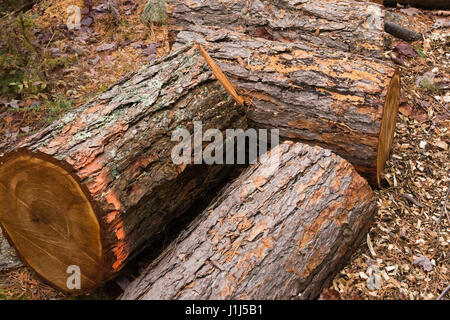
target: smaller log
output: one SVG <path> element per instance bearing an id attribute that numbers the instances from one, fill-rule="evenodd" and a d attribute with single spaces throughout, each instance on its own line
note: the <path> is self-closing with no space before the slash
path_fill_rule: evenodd
<path id="1" fill-rule="evenodd" d="M 370 187 L 348 162 L 328 150 L 299 143 L 285 142 L 261 158 L 259 163 L 250 167 L 221 193 L 220 197 L 210 205 L 148 269 L 127 288 L 120 299 L 190 299 L 194 300 L 237 299 L 312 299 L 317 297 L 323 288 L 327 286 L 364 237 L 377 207 Z"/>
<path id="2" fill-rule="evenodd" d="M 390 21 L 385 21 L 385 32 L 386 32 L 392 35 L 397 38 L 410 42 L 416 41 L 422 39 L 423 37 L 421 34 L 417 33 Z"/>
<path id="3" fill-rule="evenodd" d="M 396 4 L 409 5 L 414 7 L 418 7 L 430 9 L 438 9 L 449 10 L 450 8 L 450 1 L 448 0 L 384 0 L 383 3 L 385 5 L 390 5 L 395 6 Z"/>
<path id="4" fill-rule="evenodd" d="M 261 37 L 271 40 L 291 42 L 303 41 L 343 51 L 355 53 L 377 58 L 383 58 L 383 33 L 384 13 L 381 7 L 374 4 L 357 2 L 350 0 L 332 0 L 272 1 L 252 0 L 248 1 L 236 0 L 168 0 L 168 20 L 170 28 L 176 33 L 180 31 L 189 31 L 197 25 L 218 27 L 240 32 L 256 37 Z M 151 13 L 145 11 L 145 19 L 155 16 L 159 17 L 159 6 L 155 5 Z M 161 2 L 161 0 L 149 0 L 149 3 Z"/>
<path id="5" fill-rule="evenodd" d="M 331 150 L 351 162 L 373 187 L 380 184 L 380 176 L 390 152 L 397 119 L 400 94 L 400 73 L 383 61 L 315 45 L 309 42 L 299 40 L 294 43 L 271 41 L 224 29 L 211 27 L 193 26 L 191 31 L 179 31 L 174 48 L 193 41 L 201 43 L 218 66 L 234 85 L 239 95 L 246 99 L 246 114 L 252 126 L 265 129 L 279 129 L 281 138 L 318 145 Z M 218 68 L 211 68 L 216 73 Z"/>

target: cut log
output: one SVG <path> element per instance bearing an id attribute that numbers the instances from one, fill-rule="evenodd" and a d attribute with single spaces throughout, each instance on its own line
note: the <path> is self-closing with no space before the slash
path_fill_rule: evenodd
<path id="1" fill-rule="evenodd" d="M 273 149 L 256 164 L 250 167 L 224 191 L 218 199 L 209 206 L 163 254 L 152 263 L 144 273 L 128 286 L 121 299 L 284 299 L 313 299 L 319 295 L 323 287 L 327 285 L 364 237 L 377 207 L 370 187 L 348 162 L 328 150 L 299 143 L 286 142 Z"/>
<path id="2" fill-rule="evenodd" d="M 384 12 L 379 5 L 348 0 L 312 0 L 294 1 L 290 0 L 272 1 L 252 0 L 248 1 L 236 0 L 169 0 L 168 4 L 169 20 L 169 26 L 175 31 L 189 31 L 195 25 L 212 26 L 224 28 L 271 40 L 295 42 L 300 40 L 345 51 L 362 54 L 380 59 L 383 55 L 383 38 Z"/>
<path id="3" fill-rule="evenodd" d="M 200 42 L 237 89 L 238 93 L 246 99 L 247 115 L 253 128 L 279 128 L 281 137 L 319 145 L 332 150 L 352 163 L 362 175 L 368 179 L 372 186 L 380 185 L 380 176 L 390 152 L 397 119 L 400 94 L 400 74 L 386 63 L 344 52 L 313 45 L 305 42 L 289 43 L 270 41 L 259 39 L 224 29 L 197 26 L 190 31 L 183 31 L 179 33 L 174 47 L 193 41 Z"/>
<path id="4" fill-rule="evenodd" d="M 184 212 L 200 197 L 219 181 L 226 170 L 223 165 L 176 165 L 171 161 L 172 148 L 180 142 L 171 140 L 172 131 L 180 127 L 193 131 L 193 121 L 202 121 L 204 130 L 211 128 L 222 130 L 230 128 L 245 128 L 246 122 L 243 108 L 235 102 L 216 78 L 196 47 L 186 46 L 130 75 L 90 102 L 34 135 L 0 157 L 0 224 L 24 262 L 51 284 L 65 292 L 80 293 L 89 291 L 117 273 L 131 257 L 141 249 L 152 236 L 164 230 L 164 225 Z M 66 273 L 68 266 L 79 266 L 81 274 L 81 288 L 75 291 L 65 285 L 70 274 Z"/>
<path id="5" fill-rule="evenodd" d="M 385 0 L 383 1 L 384 5 L 393 5 L 395 6 L 396 4 L 409 5 L 414 7 L 418 7 L 430 9 L 440 9 L 449 10 L 450 8 L 450 1 L 448 0 Z"/>

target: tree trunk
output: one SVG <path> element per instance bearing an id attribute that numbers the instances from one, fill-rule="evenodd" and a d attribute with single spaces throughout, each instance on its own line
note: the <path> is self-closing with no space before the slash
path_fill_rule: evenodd
<path id="1" fill-rule="evenodd" d="M 328 150 L 298 143 L 286 142 L 273 149 L 256 164 L 250 167 L 223 192 L 186 230 L 148 269 L 125 290 L 120 299 L 311 299 L 317 297 L 358 245 L 366 233 L 377 207 L 370 188 L 349 163 Z"/>
<path id="2" fill-rule="evenodd" d="M 171 159 L 171 151 L 178 141 L 171 141 L 171 133 L 182 126 L 192 132 L 193 121 L 203 121 L 203 129 L 214 128 L 221 130 L 246 126 L 243 108 L 236 103 L 216 79 L 197 48 L 187 46 L 147 66 L 127 77 L 90 102 L 34 135 L 0 158 L 0 223 L 9 239 L 25 262 L 48 282 L 65 292 L 78 293 L 89 291 L 119 271 L 129 259 L 143 247 L 148 239 L 162 231 L 167 223 L 186 211 L 196 199 L 200 197 L 220 180 L 226 171 L 226 165 L 175 165 Z M 81 289 L 72 291 L 66 286 L 68 266 L 79 266 L 81 274 Z"/>
<path id="3" fill-rule="evenodd" d="M 247 103 L 247 116 L 253 127 L 280 129 L 281 137 L 319 145 L 330 149 L 348 160 L 373 185 L 380 184 L 380 176 L 390 151 L 397 118 L 400 93 L 400 74 L 382 62 L 351 54 L 318 46 L 305 42 L 285 43 L 253 38 L 236 32 L 210 27 L 197 26 L 190 31 L 179 32 L 175 46 L 194 41 L 200 42 L 238 90 L 238 94 L 244 97 Z"/>
<path id="4" fill-rule="evenodd" d="M 384 13 L 379 5 L 346 0 L 336 0 L 272 1 L 252 0 L 248 1 L 236 0 L 169 0 L 168 10 L 169 14 L 169 25 L 177 31 L 184 30 L 189 31 L 195 25 L 212 26 L 231 29 L 257 37 L 261 37 L 271 40 L 294 42 L 300 41 L 313 43 L 320 46 L 325 46 L 344 51 L 356 53 L 378 58 L 383 57 L 383 35 Z"/>
<path id="5" fill-rule="evenodd" d="M 421 7 L 429 9 L 440 9 L 449 10 L 450 8 L 450 1 L 448 0 L 384 0 L 384 4 L 387 5 L 394 5 L 394 6 L 398 3 L 404 5 L 409 5 L 415 7 Z"/>

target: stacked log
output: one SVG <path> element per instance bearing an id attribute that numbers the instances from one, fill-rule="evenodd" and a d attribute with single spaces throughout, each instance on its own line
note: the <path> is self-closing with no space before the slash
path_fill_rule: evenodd
<path id="1" fill-rule="evenodd" d="M 245 128 L 246 122 L 242 106 L 235 102 L 216 78 L 197 48 L 186 46 L 128 76 L 95 99 L 77 109 L 8 151 L 0 159 L 0 223 L 5 234 L 24 262 L 46 281 L 63 291 L 71 293 L 88 292 L 116 274 L 134 254 L 144 247 L 149 239 L 163 230 L 165 225 L 183 213 L 200 197 L 223 178 L 227 167 L 223 165 L 200 165 L 174 164 L 171 158 L 172 149 L 179 141 L 171 141 L 171 133 L 181 126 L 193 133 L 193 121 L 202 121 L 204 129 L 215 128 L 222 130 L 230 128 Z M 81 288 L 67 288 L 68 270 L 72 265 L 78 267 L 81 275 Z"/>
<path id="2" fill-rule="evenodd" d="M 229 79 L 246 102 L 246 113 L 252 127 L 280 129 L 281 137 L 318 145 L 330 149 L 353 164 L 360 173 L 374 186 L 380 185 L 380 176 L 390 152 L 397 119 L 400 94 L 400 74 L 384 62 L 299 41 L 292 43 L 269 41 L 228 30 L 210 27 L 192 26 L 190 31 L 180 31 L 174 47 L 192 42 L 201 43 L 211 58 Z"/>
<path id="3" fill-rule="evenodd" d="M 252 0 L 248 1 L 232 0 L 170 0 L 168 4 L 168 22 L 171 29 L 176 32 L 181 31 L 188 31 L 197 25 L 225 28 L 257 37 L 263 37 L 269 40 L 292 42 L 306 42 L 343 51 L 356 53 L 380 59 L 383 55 L 383 38 L 384 12 L 379 5 L 346 0 L 323 0 L 319 1 L 311 0 L 296 1 L 290 0 L 272 1 Z M 143 18 L 145 20 L 154 19 L 152 12 L 146 12 Z"/>
<path id="4" fill-rule="evenodd" d="M 349 163 L 328 150 L 298 143 L 286 142 L 273 149 L 269 154 L 261 158 L 259 163 L 250 167 L 219 196 L 153 264 L 126 289 L 120 299 L 190 299 L 194 300 L 213 299 L 309 299 L 316 298 L 364 237 L 377 207 L 371 189 L 365 180 L 361 178 Z"/>
<path id="5" fill-rule="evenodd" d="M 122 299 L 307 299 L 317 297 L 361 241 L 376 210 L 371 188 L 358 172 L 375 186 L 380 184 L 380 175 L 390 151 L 397 117 L 400 92 L 400 74 L 380 60 L 383 52 L 383 13 L 379 6 L 346 0 L 297 1 L 171 0 L 169 4 L 169 23 L 176 32 L 174 51 L 125 78 L 91 101 L 0 155 L 0 226 L 24 262 L 49 283 L 67 293 L 87 293 L 114 276 L 141 250 L 169 224 L 186 212 L 195 202 L 223 180 L 231 168 L 222 164 L 176 163 L 172 157 L 176 142 L 170 136 L 177 128 L 185 128 L 191 135 L 195 130 L 194 121 L 201 121 L 204 129 L 247 128 L 247 117 L 251 127 L 258 129 L 279 129 L 282 137 L 288 141 L 275 148 L 239 176 L 127 290 Z M 80 269 L 81 283 L 79 288 L 67 287 L 68 271 L 74 266 Z M 143 16 L 153 17 L 150 5 Z"/>

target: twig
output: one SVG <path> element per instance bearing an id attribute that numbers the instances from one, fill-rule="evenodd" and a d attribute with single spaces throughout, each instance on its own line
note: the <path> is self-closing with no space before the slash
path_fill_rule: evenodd
<path id="1" fill-rule="evenodd" d="M 446 289 L 442 292 L 436 300 L 442 300 L 449 291 L 450 289 L 450 285 L 448 285 Z"/>
<path id="2" fill-rule="evenodd" d="M 414 198 L 411 194 L 405 193 L 401 195 L 404 199 L 419 207 L 419 208 L 423 208 L 423 205 Z"/>
<path id="3" fill-rule="evenodd" d="M 439 245 L 441 226 L 442 228 L 441 223 L 444 213 L 449 221 L 450 224 L 450 219 L 447 212 L 447 204 L 449 196 L 450 190 L 450 183 L 448 184 L 446 196 L 443 207 L 439 216 L 438 223 L 438 232 L 437 241 Z"/>
<path id="4" fill-rule="evenodd" d="M 395 37 L 409 42 L 416 41 L 423 38 L 424 37 L 420 34 L 405 28 L 401 26 L 390 21 L 385 21 L 384 30 Z"/>
<path id="5" fill-rule="evenodd" d="M 433 97 L 445 111 L 449 114 L 450 114 L 450 111 L 437 99 L 434 95 Z"/>

